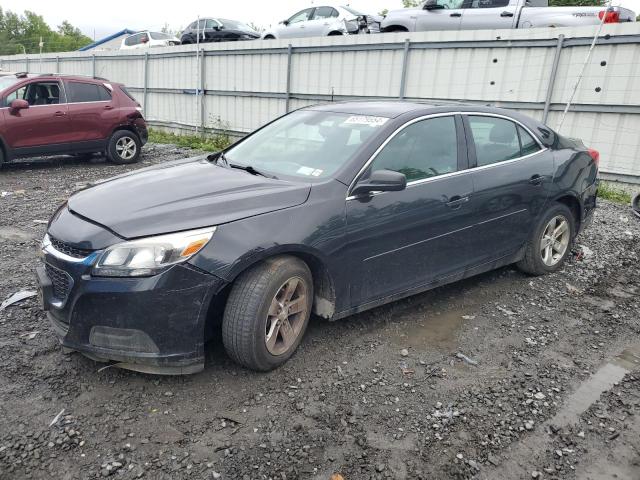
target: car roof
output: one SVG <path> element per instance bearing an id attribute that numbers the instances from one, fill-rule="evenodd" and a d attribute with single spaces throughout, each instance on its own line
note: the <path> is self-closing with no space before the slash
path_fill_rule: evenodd
<path id="1" fill-rule="evenodd" d="M 321 111 L 359 115 L 377 116 L 390 118 L 394 118 L 406 113 L 417 110 L 433 108 L 435 105 L 424 104 L 402 101 L 356 101 L 352 102 L 341 102 L 316 105 L 304 108 L 308 110 Z"/>

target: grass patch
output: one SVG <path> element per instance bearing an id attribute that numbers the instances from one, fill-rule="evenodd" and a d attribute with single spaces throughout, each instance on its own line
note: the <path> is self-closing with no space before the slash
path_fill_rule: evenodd
<path id="1" fill-rule="evenodd" d="M 149 129 L 149 142 L 161 144 L 174 144 L 181 147 L 187 147 L 204 151 L 219 151 L 229 146 L 232 142 L 228 134 L 223 133 L 196 135 L 179 135 L 154 129 Z"/>
<path id="2" fill-rule="evenodd" d="M 601 182 L 598 189 L 598 196 L 599 198 L 611 201 L 617 203 L 629 205 L 631 201 L 631 195 L 625 191 L 614 187 L 607 183 Z"/>

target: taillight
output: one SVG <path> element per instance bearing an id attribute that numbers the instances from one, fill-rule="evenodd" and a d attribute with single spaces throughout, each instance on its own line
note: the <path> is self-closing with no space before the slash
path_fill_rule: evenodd
<path id="1" fill-rule="evenodd" d="M 588 150 L 589 155 L 592 157 L 597 168 L 599 168 L 600 153 L 597 150 L 590 148 Z"/>
<path id="2" fill-rule="evenodd" d="M 604 19 L 604 23 L 619 23 L 620 21 L 620 15 L 618 11 L 606 11 L 602 10 L 604 11 L 600 11 L 598 15 L 600 20 Z"/>

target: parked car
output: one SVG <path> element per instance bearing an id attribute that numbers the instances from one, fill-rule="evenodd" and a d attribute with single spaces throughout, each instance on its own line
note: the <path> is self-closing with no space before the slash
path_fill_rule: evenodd
<path id="1" fill-rule="evenodd" d="M 246 24 L 238 21 L 220 18 L 204 18 L 191 24 L 181 33 L 181 44 L 193 44 L 198 42 L 198 35 L 200 42 L 214 42 L 231 41 L 252 40 L 260 38 L 260 34 Z"/>
<path id="2" fill-rule="evenodd" d="M 123 39 L 120 49 L 123 50 L 128 50 L 155 47 L 164 47 L 176 45 L 180 45 L 180 40 L 175 35 L 161 32 L 143 31 L 131 35 Z"/>
<path id="3" fill-rule="evenodd" d="M 21 157 L 61 154 L 105 153 L 110 160 L 116 163 L 132 163 L 138 160 L 142 147 L 147 141 L 147 129 L 140 105 L 127 91 L 123 85 L 103 79 L 78 76 L 65 76 L 53 74 L 20 74 L 0 77 L 0 164 Z"/>
<path id="4" fill-rule="evenodd" d="M 497 108 L 459 105 L 435 106 L 402 102 L 364 103 L 312 106 L 281 117 L 217 154 L 167 163 L 111 179 L 74 194 L 52 217 L 42 247 L 45 264 L 36 269 L 45 309 L 63 345 L 102 361 L 116 361 L 120 367 L 155 373 L 193 373 L 203 368 L 205 340 L 218 320 L 222 322 L 222 340 L 229 355 L 240 364 L 256 370 L 270 370 L 284 363 L 296 351 L 312 314 L 334 320 L 442 285 L 513 263 L 528 274 L 539 275 L 558 271 L 570 253 L 575 237 L 589 223 L 596 204 L 598 153 L 526 116 Z"/>
<path id="5" fill-rule="evenodd" d="M 390 11 L 381 24 L 382 32 L 407 31 L 501 29 L 543 27 L 563 27 L 593 25 L 600 23 L 603 18 L 605 23 L 633 22 L 636 18 L 633 11 L 620 7 L 584 7 L 580 6 L 562 7 L 548 7 L 548 0 L 424 0 L 419 7 Z"/>
<path id="6" fill-rule="evenodd" d="M 276 27 L 267 31 L 263 35 L 264 39 L 342 35 L 364 33 L 380 33 L 380 23 L 383 17 L 378 15 L 365 15 L 348 6 L 316 6 L 302 10 L 283 21 Z"/>

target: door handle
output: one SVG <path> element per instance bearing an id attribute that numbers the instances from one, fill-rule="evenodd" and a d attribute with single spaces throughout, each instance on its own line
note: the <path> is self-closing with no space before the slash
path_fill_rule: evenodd
<path id="1" fill-rule="evenodd" d="M 463 15 L 460 13 L 452 13 L 451 12 L 450 17 L 460 17 Z"/>
<path id="2" fill-rule="evenodd" d="M 106 110 L 112 110 L 114 107 L 110 105 L 108 105 L 103 108 Z"/>
<path id="3" fill-rule="evenodd" d="M 446 206 L 453 209 L 457 209 L 459 208 L 465 203 L 469 201 L 469 196 L 467 195 L 462 196 L 458 195 L 456 195 L 449 198 L 445 197 L 443 199 Z"/>
<path id="4" fill-rule="evenodd" d="M 54 116 L 57 117 L 62 117 L 66 115 L 66 112 L 62 111 L 58 111 L 54 113 Z"/>
<path id="5" fill-rule="evenodd" d="M 329 26 L 329 24 L 330 23 L 326 22 L 322 25 L 327 26 Z"/>
<path id="6" fill-rule="evenodd" d="M 499 15 L 502 17 L 513 17 L 514 15 L 514 13 L 506 11 L 504 11 Z"/>
<path id="7" fill-rule="evenodd" d="M 538 174 L 534 174 L 529 180 L 529 183 L 533 185 L 538 186 L 542 184 L 544 179 L 544 177 Z"/>

